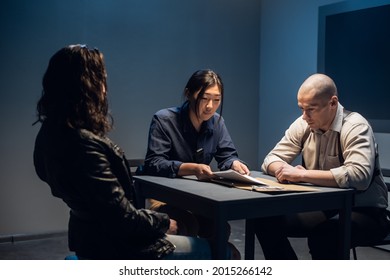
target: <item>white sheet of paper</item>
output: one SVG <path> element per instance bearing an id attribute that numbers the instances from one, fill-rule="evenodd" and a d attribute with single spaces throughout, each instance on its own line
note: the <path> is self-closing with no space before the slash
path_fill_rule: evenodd
<path id="1" fill-rule="evenodd" d="M 237 172 L 231 169 L 227 170 L 214 172 L 213 173 L 217 178 L 221 179 L 225 179 L 238 182 L 253 184 L 260 185 L 265 185 L 267 184 L 258 179 L 252 177 L 248 175 L 244 175 Z"/>

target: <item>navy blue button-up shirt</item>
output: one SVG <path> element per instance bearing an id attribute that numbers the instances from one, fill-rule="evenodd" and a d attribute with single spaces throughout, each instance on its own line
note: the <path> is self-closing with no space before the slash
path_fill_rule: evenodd
<path id="1" fill-rule="evenodd" d="M 217 113 L 207 121 L 203 123 L 199 132 L 196 131 L 191 122 L 189 116 L 189 108 L 187 101 L 181 107 L 177 107 L 160 110 L 153 117 L 150 127 L 147 152 L 145 159 L 144 174 L 168 177 L 176 177 L 181 163 L 201 163 L 209 165 L 213 158 L 217 161 L 219 170 L 225 170 L 230 168 L 234 160 L 238 160 L 238 154 L 226 127 L 223 118 Z"/>

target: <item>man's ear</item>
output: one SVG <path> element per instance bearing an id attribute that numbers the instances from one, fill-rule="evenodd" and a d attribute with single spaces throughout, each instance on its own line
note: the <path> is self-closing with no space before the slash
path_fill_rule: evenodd
<path id="1" fill-rule="evenodd" d="M 331 102 L 331 106 L 333 107 L 337 107 L 338 103 L 338 98 L 335 94 L 333 97 L 332 95 Z"/>

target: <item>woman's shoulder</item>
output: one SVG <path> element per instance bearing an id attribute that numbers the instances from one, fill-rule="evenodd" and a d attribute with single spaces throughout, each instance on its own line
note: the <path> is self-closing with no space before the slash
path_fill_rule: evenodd
<path id="1" fill-rule="evenodd" d="M 181 112 L 181 108 L 179 107 L 168 107 L 170 108 L 166 108 L 158 110 L 154 115 L 161 118 L 169 117 L 177 115 Z"/>
<path id="2" fill-rule="evenodd" d="M 98 141 L 98 142 L 102 140 L 102 137 L 94 133 L 93 132 L 86 129 L 74 129 L 73 132 L 74 136 L 80 138 L 81 140 L 90 141 Z"/>
<path id="3" fill-rule="evenodd" d="M 182 118 L 182 111 L 180 107 L 172 107 L 168 108 L 162 109 L 156 112 L 153 117 L 153 122 L 158 122 L 164 125 L 171 123 L 172 124 L 178 124 Z"/>
<path id="4" fill-rule="evenodd" d="M 110 138 L 104 135 L 99 135 L 89 130 L 85 129 L 76 129 L 75 132 L 83 142 L 94 142 L 98 144 L 102 144 L 104 145 L 111 146 L 115 145 Z"/>

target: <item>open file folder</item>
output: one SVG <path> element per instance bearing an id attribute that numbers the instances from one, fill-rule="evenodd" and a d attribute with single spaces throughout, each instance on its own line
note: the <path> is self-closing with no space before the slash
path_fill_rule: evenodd
<path id="1" fill-rule="evenodd" d="M 318 191 L 316 188 L 304 185 L 296 184 L 283 184 L 278 182 L 275 178 L 271 179 L 259 178 L 255 178 L 248 175 L 243 175 L 233 170 L 222 171 L 214 172 L 215 178 L 211 179 L 212 182 L 220 184 L 225 186 L 238 188 L 246 190 L 271 193 L 301 192 Z"/>

